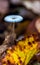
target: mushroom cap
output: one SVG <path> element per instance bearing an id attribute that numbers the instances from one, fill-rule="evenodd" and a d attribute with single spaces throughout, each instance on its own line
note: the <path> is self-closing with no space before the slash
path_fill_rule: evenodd
<path id="1" fill-rule="evenodd" d="M 9 15 L 5 17 L 4 20 L 4 21 L 12 23 L 19 22 L 21 22 L 23 19 L 23 17 L 19 15 Z"/>

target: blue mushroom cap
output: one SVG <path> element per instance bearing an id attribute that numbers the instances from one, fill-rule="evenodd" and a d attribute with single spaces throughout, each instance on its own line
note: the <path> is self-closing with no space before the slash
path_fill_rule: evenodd
<path id="1" fill-rule="evenodd" d="M 6 22 L 14 23 L 17 22 L 21 22 L 23 19 L 23 17 L 19 15 L 9 15 L 5 17 L 4 20 Z"/>

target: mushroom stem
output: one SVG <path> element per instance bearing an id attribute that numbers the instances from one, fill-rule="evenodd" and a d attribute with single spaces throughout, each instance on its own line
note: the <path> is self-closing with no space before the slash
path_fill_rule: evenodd
<path id="1" fill-rule="evenodd" d="M 12 31 L 14 34 L 15 32 L 15 23 L 12 23 L 12 28 L 13 26 Z"/>

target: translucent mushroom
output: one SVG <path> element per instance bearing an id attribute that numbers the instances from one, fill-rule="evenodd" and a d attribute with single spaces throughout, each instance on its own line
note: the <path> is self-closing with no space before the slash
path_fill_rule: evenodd
<path id="1" fill-rule="evenodd" d="M 13 30 L 15 26 L 15 23 L 20 23 L 23 19 L 23 17 L 19 15 L 9 15 L 5 17 L 4 20 L 6 22 L 14 24 L 13 25 Z"/>
<path id="2" fill-rule="evenodd" d="M 14 34 L 15 29 L 14 31 L 15 27 L 14 29 L 15 26 L 15 23 L 21 23 L 19 22 L 23 21 L 23 17 L 19 15 L 9 15 L 5 17 L 4 20 L 4 21 L 8 23 L 12 23 L 12 31 Z"/>
<path id="3" fill-rule="evenodd" d="M 7 22 L 15 23 L 16 22 L 21 22 L 23 19 L 23 17 L 19 15 L 9 15 L 7 16 L 3 19 Z"/>

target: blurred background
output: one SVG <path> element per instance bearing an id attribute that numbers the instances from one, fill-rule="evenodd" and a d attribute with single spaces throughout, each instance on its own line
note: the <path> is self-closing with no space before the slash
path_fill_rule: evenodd
<path id="1" fill-rule="evenodd" d="M 24 31 L 25 30 L 26 30 L 29 23 L 34 19 L 38 17 L 40 17 L 40 0 L 0 0 L 0 40 L 1 38 L 0 45 L 3 39 L 4 41 L 5 35 L 5 31 L 8 32 L 13 28 L 10 27 L 12 26 L 8 24 L 10 23 L 6 23 L 4 20 L 4 17 L 8 15 L 21 15 L 23 18 L 23 20 L 20 24 L 19 26 L 18 22 L 15 26 L 15 31 L 18 37 L 22 32 L 23 35 Z M 24 26 L 24 30 L 23 28 Z"/>
<path id="2" fill-rule="evenodd" d="M 40 17 L 40 1 L 38 0 L 39 1 L 35 0 L 0 0 L 0 19 L 2 19 L 5 15 L 12 14 L 18 14 L 24 17 L 25 18 L 29 17 L 27 18 L 31 19 L 33 18 L 37 15 L 39 15 Z M 32 17 L 29 16 L 30 14 L 31 16 Z"/>
<path id="3" fill-rule="evenodd" d="M 19 26 L 18 22 L 15 26 L 15 31 L 17 35 L 17 36 L 24 32 L 25 29 L 27 29 L 28 24 L 34 19 L 38 17 L 40 17 L 40 0 L 0 0 L 0 40 L 2 36 L 3 39 L 5 37 L 3 35 L 5 31 L 9 31 L 8 32 L 11 30 L 11 26 L 10 28 L 11 24 L 10 26 L 8 22 L 7 24 L 4 20 L 4 17 L 8 15 L 21 15 L 23 18 L 22 24 L 21 22 Z M 23 28 L 24 26 L 24 30 Z"/>
<path id="4" fill-rule="evenodd" d="M 5 40 L 5 39 L 7 35 L 11 35 L 13 33 L 14 34 L 14 37 L 11 36 L 12 38 L 17 37 L 15 39 L 18 38 L 20 36 L 21 37 L 22 35 L 29 35 L 29 34 L 37 33 L 38 36 L 39 36 L 39 40 L 40 40 L 40 0 L 0 0 L 0 48 L 1 48 L 1 46 Z M 23 17 L 23 20 L 21 21 L 21 23 L 15 23 L 15 27 L 14 26 L 15 34 L 14 34 L 14 32 L 12 32 L 12 23 L 8 23 L 6 21 L 4 21 L 4 18 L 9 15 L 19 15 Z M 9 39 L 6 39 L 10 41 Z M 37 23 L 35 23 L 37 21 Z M 36 24 L 38 24 L 37 26 Z M 37 64 L 34 64 L 37 65 Z M 15 35 L 16 34 L 16 36 Z M 2 48 L 2 49 L 4 49 Z M 39 26 L 39 27 L 38 26 Z M 11 40 L 12 41 L 12 40 Z M 6 43 L 5 44 L 6 44 Z M 40 65 L 40 64 L 39 65 Z"/>

